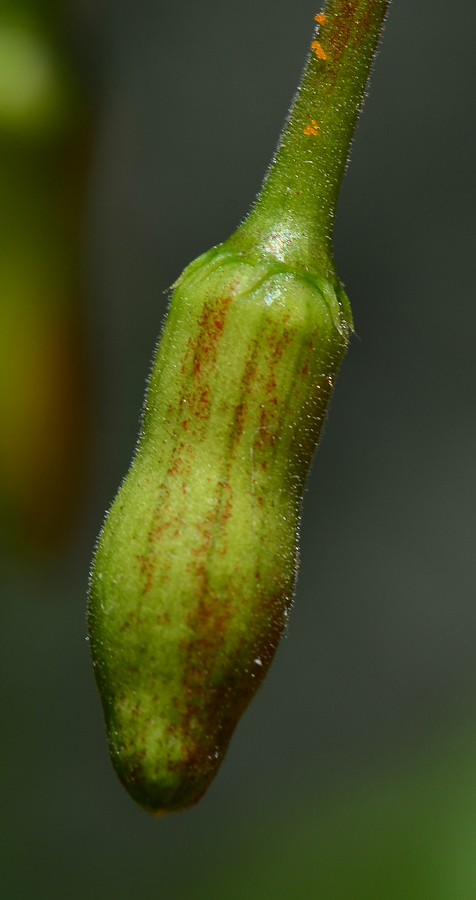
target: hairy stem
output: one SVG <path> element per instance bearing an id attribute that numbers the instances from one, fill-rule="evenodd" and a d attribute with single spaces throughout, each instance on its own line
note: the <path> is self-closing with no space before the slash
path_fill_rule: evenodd
<path id="1" fill-rule="evenodd" d="M 284 262 L 298 263 L 328 276 L 334 274 L 332 255 L 332 228 L 340 185 L 357 119 L 364 100 L 365 90 L 378 41 L 390 0 L 328 0 L 322 13 L 316 15 L 316 27 L 303 77 L 275 156 L 255 207 L 236 234 L 236 239 L 243 250 L 254 246 L 272 254 Z"/>

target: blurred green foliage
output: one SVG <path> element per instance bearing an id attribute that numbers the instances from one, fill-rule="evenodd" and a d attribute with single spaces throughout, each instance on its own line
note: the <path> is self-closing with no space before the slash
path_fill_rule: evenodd
<path id="1" fill-rule="evenodd" d="M 476 895 L 476 739 L 474 733 L 456 727 L 451 739 L 429 742 L 376 775 L 369 772 L 360 784 L 347 784 L 347 790 L 327 799 L 312 796 L 293 801 L 286 795 L 280 805 L 275 801 L 254 824 L 232 835 L 209 856 L 209 871 L 197 885 L 184 888 L 180 896 L 192 896 L 198 900 L 299 900 L 448 900 L 469 900 Z"/>
<path id="2" fill-rule="evenodd" d="M 85 386 L 80 298 L 80 228 L 89 140 L 86 106 L 66 51 L 59 13 L 52 3 L 17 2 L 0 4 L 0 523 L 7 538 L 26 548 L 53 543 L 63 533 L 71 513 L 84 460 Z"/>

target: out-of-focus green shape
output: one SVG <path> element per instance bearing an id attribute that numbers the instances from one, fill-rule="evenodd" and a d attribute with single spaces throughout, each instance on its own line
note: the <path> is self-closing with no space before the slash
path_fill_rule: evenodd
<path id="1" fill-rule="evenodd" d="M 62 129 L 71 117 L 69 108 L 71 100 L 69 86 L 65 81 L 65 73 L 55 55 L 53 46 L 49 44 L 47 37 L 29 24 L 16 22 L 8 17 L 0 24 L 0 128 L 8 132 L 29 135 L 49 135 Z"/>
<path id="2" fill-rule="evenodd" d="M 476 895 L 476 735 L 458 732 L 436 749 L 432 744 L 375 775 L 369 773 L 331 802 L 312 799 L 312 788 L 300 803 L 284 796 L 278 808 L 275 803 L 242 832 L 236 824 L 227 834 L 227 846 L 214 848 L 213 865 L 203 879 L 193 885 L 193 900 L 319 900 L 472 900 Z M 186 884 L 181 893 L 187 897 Z"/>
<path id="3" fill-rule="evenodd" d="M 79 291 L 79 231 L 89 139 L 86 108 L 64 45 L 59 11 L 54 3 L 45 2 L 0 3 L 0 524 L 7 539 L 24 546 L 49 545 L 62 535 L 74 504 L 83 463 L 85 395 Z"/>

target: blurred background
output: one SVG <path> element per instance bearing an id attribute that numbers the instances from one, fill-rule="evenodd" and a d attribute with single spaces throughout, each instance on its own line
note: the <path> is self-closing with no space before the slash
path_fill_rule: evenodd
<path id="1" fill-rule="evenodd" d="M 357 332 L 342 368 L 304 501 L 301 570 L 293 617 L 268 678 L 237 729 L 224 765 L 206 797 L 193 810 L 156 821 L 134 806 L 111 770 L 86 640 L 85 603 L 89 563 L 102 519 L 131 460 L 149 365 L 166 308 L 166 290 L 189 261 L 233 232 L 258 191 L 299 79 L 319 7 L 307 0 L 201 0 L 131 0 L 1 1 L 0 14 L 0 404 L 4 424 L 0 436 L 0 673 L 0 891 L 5 900 L 140 900 L 151 897 L 166 900 L 469 900 L 476 896 L 476 424 L 476 258 L 475 171 L 476 7 L 470 0 L 394 0 L 339 201 L 335 239 L 337 268 L 352 301 Z"/>

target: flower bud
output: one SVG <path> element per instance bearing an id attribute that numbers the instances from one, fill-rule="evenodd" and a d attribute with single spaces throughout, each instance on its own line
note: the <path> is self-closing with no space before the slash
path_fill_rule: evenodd
<path id="1" fill-rule="evenodd" d="M 133 463 L 106 520 L 96 551 L 90 594 L 90 635 L 96 674 L 104 708 L 113 765 L 125 787 L 138 803 L 154 814 L 185 809 L 200 800 L 217 771 L 238 720 L 267 672 L 287 620 L 295 582 L 299 514 L 304 484 L 323 423 L 332 386 L 352 328 L 350 305 L 337 277 L 332 259 L 331 230 L 338 190 L 387 0 L 329 0 L 325 14 L 317 16 L 318 27 L 304 76 L 275 159 L 253 211 L 230 239 L 192 263 L 176 284 L 148 390 L 141 436 Z"/>
<path id="2" fill-rule="evenodd" d="M 346 298 L 340 286 L 263 256 L 251 261 L 228 250 L 224 244 L 190 265 L 177 283 L 148 389 L 142 432 L 135 459 L 110 512 L 99 541 L 91 585 L 91 635 L 97 676 L 101 688 L 113 762 L 120 778 L 136 801 L 152 812 L 181 809 L 198 801 L 218 769 L 238 720 L 265 676 L 284 628 L 292 598 L 296 566 L 296 539 L 303 485 L 322 426 L 331 387 L 347 343 Z"/>

